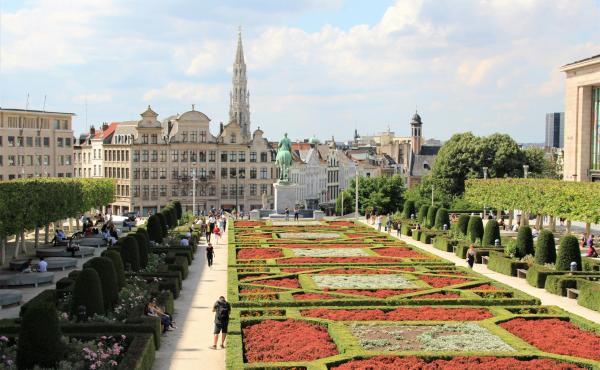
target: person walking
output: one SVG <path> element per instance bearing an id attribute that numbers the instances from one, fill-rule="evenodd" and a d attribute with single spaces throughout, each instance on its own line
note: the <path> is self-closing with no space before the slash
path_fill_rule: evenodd
<path id="1" fill-rule="evenodd" d="M 209 216 L 208 221 L 208 226 L 206 234 L 207 242 L 209 242 L 211 237 L 211 234 L 213 234 L 214 229 L 216 225 L 216 219 L 214 215 L 214 214 L 211 213 Z"/>
<path id="2" fill-rule="evenodd" d="M 299 220 L 299 210 L 297 206 L 294 209 L 294 220 L 297 221 Z"/>
<path id="3" fill-rule="evenodd" d="M 208 243 L 207 247 L 206 248 L 206 253 L 208 264 L 209 268 L 210 267 L 213 265 L 214 253 L 214 248 L 211 243 Z"/>
<path id="4" fill-rule="evenodd" d="M 392 222 L 391 215 L 388 214 L 387 218 L 386 227 L 386 232 L 390 232 L 391 233 L 392 226 Z"/>
<path id="5" fill-rule="evenodd" d="M 473 269 L 473 266 L 475 262 L 476 252 L 473 244 L 471 244 L 467 252 L 467 262 L 470 268 Z"/>
<path id="6" fill-rule="evenodd" d="M 219 238 L 221 235 L 221 231 L 220 229 L 216 224 L 213 230 L 213 234 L 215 241 L 216 244 L 219 244 Z"/>
<path id="7" fill-rule="evenodd" d="M 380 231 L 381 231 L 382 225 L 382 216 L 380 215 L 378 215 L 376 219 L 377 230 Z"/>
<path id="8" fill-rule="evenodd" d="M 225 231 L 226 231 L 227 225 L 227 218 L 224 214 L 223 216 L 223 223 L 222 230 Z"/>
<path id="9" fill-rule="evenodd" d="M 231 310 L 231 305 L 227 302 L 223 296 L 220 296 L 213 306 L 213 312 L 215 312 L 214 341 L 213 345 L 209 348 L 213 349 L 217 349 L 217 346 L 219 333 L 221 333 L 221 344 L 220 346 L 223 350 L 225 347 L 225 342 L 228 330 L 228 325 L 229 317 Z"/>
<path id="10" fill-rule="evenodd" d="M 289 221 L 289 210 L 286 206 L 285 211 L 285 221 Z"/>

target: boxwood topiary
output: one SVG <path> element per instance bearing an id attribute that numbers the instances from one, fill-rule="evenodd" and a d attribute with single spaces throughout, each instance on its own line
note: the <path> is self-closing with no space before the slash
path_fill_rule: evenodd
<path id="1" fill-rule="evenodd" d="M 171 205 L 167 206 L 160 211 L 165 215 L 167 223 L 169 229 L 174 228 L 177 224 L 176 219 L 176 215 L 174 214 L 174 210 Z"/>
<path id="2" fill-rule="evenodd" d="M 130 234 L 137 239 L 138 244 L 140 263 L 140 268 L 144 268 L 147 266 L 148 262 L 149 245 L 149 241 L 144 233 L 135 231 L 137 232 L 135 233 Z"/>
<path id="3" fill-rule="evenodd" d="M 30 306 L 25 313 L 22 320 L 17 347 L 17 356 L 16 360 L 18 369 L 30 369 L 37 365 L 46 368 L 54 368 L 63 358 L 65 351 L 58 319 L 58 313 L 55 305 L 47 302 Z"/>
<path id="4" fill-rule="evenodd" d="M 429 228 L 433 227 L 435 223 L 435 217 L 438 209 L 439 208 L 435 206 L 431 206 L 428 210 L 427 217 L 426 226 Z"/>
<path id="5" fill-rule="evenodd" d="M 491 246 L 495 245 L 495 240 L 501 240 L 500 235 L 500 231 L 498 223 L 494 220 L 488 220 L 485 226 L 482 242 L 482 246 Z"/>
<path id="6" fill-rule="evenodd" d="M 88 261 L 82 266 L 85 268 L 93 268 L 98 274 L 101 282 L 103 299 L 105 310 L 110 310 L 116 303 L 118 299 L 119 287 L 118 287 L 116 270 L 114 264 L 110 258 L 106 257 L 94 257 Z"/>
<path id="7" fill-rule="evenodd" d="M 543 265 L 547 263 L 556 263 L 556 248 L 555 241 L 553 233 L 547 230 L 542 230 L 539 235 L 537 240 L 535 252 L 535 263 L 538 264 Z"/>
<path id="8" fill-rule="evenodd" d="M 561 240 L 555 266 L 556 270 L 561 270 L 566 271 L 570 270 L 570 266 L 571 262 L 577 262 L 577 270 L 581 270 L 581 256 L 579 248 L 579 244 L 577 238 L 572 235 L 567 235 Z"/>
<path id="9" fill-rule="evenodd" d="M 418 222 L 422 224 L 424 224 L 425 223 L 429 208 L 429 206 L 427 205 L 422 205 L 419 210 L 418 215 Z"/>
<path id="10" fill-rule="evenodd" d="M 406 200 L 408 201 L 405 201 L 403 209 L 402 217 L 406 219 L 410 219 L 412 214 L 413 216 L 415 213 L 415 202 L 410 200 Z"/>
<path id="11" fill-rule="evenodd" d="M 458 219 L 457 226 L 458 231 L 463 235 L 467 236 L 468 230 L 468 225 L 470 220 L 470 216 L 467 214 L 461 214 Z"/>
<path id="12" fill-rule="evenodd" d="M 471 243 L 475 243 L 477 240 L 481 240 L 483 236 L 483 225 L 481 217 L 477 216 L 471 216 L 468 223 L 467 236 Z"/>
<path id="13" fill-rule="evenodd" d="M 140 268 L 140 260 L 139 247 L 136 238 L 128 235 L 118 240 L 118 243 L 120 246 L 120 252 L 123 263 L 126 269 L 131 269 L 131 271 L 138 271 Z"/>
<path id="14" fill-rule="evenodd" d="M 167 218 L 163 212 L 158 212 L 156 215 L 158 218 L 160 222 L 162 234 L 163 238 L 167 236 L 168 234 L 168 223 Z"/>
<path id="15" fill-rule="evenodd" d="M 162 243 L 163 239 L 163 236 L 161 224 L 159 219 L 157 215 L 153 215 L 148 218 L 147 223 L 147 231 L 149 235 L 151 241 L 153 241 L 157 243 Z"/>
<path id="16" fill-rule="evenodd" d="M 518 231 L 517 237 L 516 248 L 516 257 L 521 258 L 527 255 L 532 255 L 535 253 L 534 249 L 532 233 L 530 226 L 521 226 Z"/>
<path id="17" fill-rule="evenodd" d="M 435 223 L 434 227 L 439 230 L 443 230 L 444 226 L 449 227 L 450 225 L 450 221 L 449 217 L 448 210 L 444 208 L 439 208 L 436 213 L 435 222 Z"/>
<path id="18" fill-rule="evenodd" d="M 102 253 L 102 256 L 111 259 L 115 268 L 115 269 L 119 290 L 124 287 L 126 282 L 125 278 L 124 267 L 122 259 L 120 253 L 115 250 L 107 250 Z"/>
<path id="19" fill-rule="evenodd" d="M 77 315 L 80 306 L 85 306 L 87 316 L 90 317 L 96 314 L 103 315 L 105 312 L 103 298 L 103 294 L 101 281 L 99 275 L 95 269 L 91 268 L 84 268 L 76 279 L 73 291 L 71 305 L 71 311 L 72 315 Z"/>
<path id="20" fill-rule="evenodd" d="M 176 216 L 178 220 L 182 218 L 183 214 L 182 206 L 180 202 L 181 201 L 174 201 L 173 203 L 175 211 L 176 211 Z"/>

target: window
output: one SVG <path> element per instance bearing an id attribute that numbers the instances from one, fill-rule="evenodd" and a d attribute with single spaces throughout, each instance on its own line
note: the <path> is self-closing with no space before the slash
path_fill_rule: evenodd
<path id="1" fill-rule="evenodd" d="M 41 137 L 35 137 L 35 147 L 41 147 Z M 1 144 L 1 139 L 0 141 L 0 146 Z"/>
<path id="2" fill-rule="evenodd" d="M 206 185 L 201 185 L 199 188 L 198 192 L 200 196 L 206 196 L 207 194 L 207 189 Z"/>
<path id="3" fill-rule="evenodd" d="M 41 166 L 42 164 L 42 155 L 36 155 L 36 162 L 35 162 L 37 166 Z"/>
<path id="4" fill-rule="evenodd" d="M 15 146 L 15 137 L 13 136 L 8 136 L 8 146 L 13 147 Z"/>
<path id="5" fill-rule="evenodd" d="M 32 147 L 33 145 L 33 137 L 26 137 L 26 146 L 28 147 Z"/>
<path id="6" fill-rule="evenodd" d="M 48 137 L 44 137 L 43 140 L 43 146 L 46 147 L 50 147 L 50 138 Z M 10 136 L 9 139 L 10 141 Z"/>
<path id="7" fill-rule="evenodd" d="M 142 137 L 142 144 L 148 144 L 148 140 L 149 138 L 148 134 L 143 134 Z"/>
<path id="8" fill-rule="evenodd" d="M 257 194 L 257 184 L 250 184 L 250 196 L 256 196 Z"/>
<path id="9" fill-rule="evenodd" d="M 165 185 L 161 185 L 160 188 L 160 196 L 163 197 L 167 196 L 167 186 Z"/>
<path id="10" fill-rule="evenodd" d="M 179 194 L 179 186 L 175 184 L 175 185 L 172 186 L 172 196 L 178 196 Z"/>
<path id="11" fill-rule="evenodd" d="M 204 143 L 205 141 L 206 143 L 206 132 L 204 131 L 200 131 L 200 142 Z"/>
<path id="12" fill-rule="evenodd" d="M 257 152 L 250 152 L 250 162 L 257 162 Z"/>
<path id="13" fill-rule="evenodd" d="M 267 193 L 267 184 L 260 184 L 260 194 L 262 195 L 263 193 Z"/>
<path id="14" fill-rule="evenodd" d="M 151 191 L 151 195 L 152 199 L 156 199 L 158 196 L 158 185 L 152 185 Z"/>
<path id="15" fill-rule="evenodd" d="M 236 135 L 231 135 L 230 139 L 230 143 L 234 144 L 235 142 L 236 144 Z"/>
<path id="16" fill-rule="evenodd" d="M 18 136 L 17 139 L 17 146 L 22 147 L 24 146 L 24 138 L 22 136 Z"/>
<path id="17" fill-rule="evenodd" d="M 65 165 L 70 165 L 72 164 L 71 157 L 72 159 L 71 155 L 66 155 L 65 158 Z"/>
<path id="18" fill-rule="evenodd" d="M 71 145 L 71 138 L 65 138 L 65 145 L 66 147 L 70 147 Z"/>
<path id="19" fill-rule="evenodd" d="M 43 160 L 43 165 L 45 166 L 49 166 L 50 164 L 50 156 L 48 155 L 44 155 Z"/>
<path id="20" fill-rule="evenodd" d="M 156 134 L 152 134 L 151 137 L 151 144 L 157 144 L 158 140 L 158 135 Z"/>
<path id="21" fill-rule="evenodd" d="M 147 150 L 143 150 L 142 153 L 142 162 L 148 162 L 149 160 L 149 151 Z"/>
<path id="22" fill-rule="evenodd" d="M 250 171 L 250 179 L 256 179 L 257 177 L 257 169 L 255 168 L 251 168 Z"/>
<path id="23" fill-rule="evenodd" d="M 134 150 L 133 153 L 133 162 L 139 162 L 140 155 L 140 151 L 138 150 Z"/>
<path id="24" fill-rule="evenodd" d="M 142 188 L 142 198 L 144 199 L 148 199 L 149 197 L 149 187 L 148 185 L 144 185 Z"/>
<path id="25" fill-rule="evenodd" d="M 232 179 L 236 178 L 237 174 L 237 169 L 235 168 L 230 168 L 229 174 L 230 172 L 230 178 Z"/>
<path id="26" fill-rule="evenodd" d="M 227 162 L 227 151 L 222 151 L 221 154 L 221 162 Z"/>
<path id="27" fill-rule="evenodd" d="M 261 152 L 260 159 L 261 162 L 267 162 L 268 160 L 267 152 Z"/>
<path id="28" fill-rule="evenodd" d="M 16 157 L 13 155 L 9 155 L 8 158 L 8 166 L 15 166 L 16 164 Z"/>
<path id="29" fill-rule="evenodd" d="M 134 185 L 133 188 L 133 197 L 139 197 L 140 189 L 139 185 Z"/>
<path id="30" fill-rule="evenodd" d="M 157 150 L 153 150 L 152 152 L 151 161 L 153 162 L 157 162 L 158 160 L 158 152 Z"/>
<path id="31" fill-rule="evenodd" d="M 167 177 L 167 172 L 166 168 L 161 168 L 160 171 L 160 178 L 162 179 L 166 179 Z"/>
<path id="32" fill-rule="evenodd" d="M 232 150 L 229 154 L 229 161 L 232 162 L 236 162 L 237 160 L 237 152 L 233 151 Z"/>
<path id="33" fill-rule="evenodd" d="M 241 179 L 245 179 L 245 168 L 239 168 L 238 173 L 239 178 Z"/>
<path id="34" fill-rule="evenodd" d="M 208 172 L 208 178 L 212 180 L 214 180 L 216 177 L 216 170 L 214 168 L 210 168 Z"/>
<path id="35" fill-rule="evenodd" d="M 228 193 L 227 191 L 228 189 L 226 184 L 222 184 L 221 195 L 223 197 L 227 197 Z"/>
<path id="36" fill-rule="evenodd" d="M 268 179 L 268 175 L 267 168 L 263 167 L 260 170 L 260 178 L 263 179 Z"/>
<path id="37" fill-rule="evenodd" d="M 53 124 L 53 128 L 56 129 L 60 129 L 60 120 L 54 120 Z"/>
<path id="38" fill-rule="evenodd" d="M 0 136 L 0 148 L 3 144 L 3 138 L 4 137 Z"/>
<path id="39" fill-rule="evenodd" d="M 173 180 L 177 180 L 179 176 L 177 167 L 172 169 L 172 174 L 171 179 Z"/>
<path id="40" fill-rule="evenodd" d="M 181 162 L 187 162 L 188 160 L 188 151 L 186 150 L 182 150 L 181 153 Z"/>
<path id="41" fill-rule="evenodd" d="M 136 180 L 140 178 L 140 170 L 139 168 L 135 168 L 133 171 L 133 179 L 137 179 Z M 360 183 L 359 184 L 360 186 Z"/>
<path id="42" fill-rule="evenodd" d="M 171 161 L 174 162 L 178 162 L 179 160 L 179 151 L 177 150 L 171 150 L 171 157 L 172 157 Z"/>
<path id="43" fill-rule="evenodd" d="M 196 131 L 192 131 L 190 135 L 190 141 L 195 143 L 196 141 L 197 143 L 197 133 Z"/>
<path id="44" fill-rule="evenodd" d="M 245 196 L 244 195 L 244 185 L 242 184 L 241 183 L 238 187 L 238 195 L 241 197 Z"/>
<path id="45" fill-rule="evenodd" d="M 190 162 L 194 162 L 193 163 L 197 162 L 197 152 L 194 150 L 190 150 Z"/>
<path id="46" fill-rule="evenodd" d="M 210 151 L 209 152 L 209 162 L 215 162 L 216 160 L 216 151 L 212 150 Z"/>
<path id="47" fill-rule="evenodd" d="M 214 185 L 210 185 L 209 188 L 209 196 L 215 196 L 216 194 L 216 186 Z"/>
<path id="48" fill-rule="evenodd" d="M 245 162 L 245 152 L 243 151 L 239 151 L 238 161 L 241 162 Z"/>
<path id="49" fill-rule="evenodd" d="M 221 177 L 222 179 L 226 179 L 227 177 L 227 168 L 221 168 Z"/>
<path id="50" fill-rule="evenodd" d="M 166 150 L 161 150 L 160 155 L 160 161 L 162 162 L 166 162 L 167 158 L 167 154 Z"/>
<path id="51" fill-rule="evenodd" d="M 199 151 L 198 154 L 199 158 L 199 162 L 206 162 L 206 151 Z"/>
<path id="52" fill-rule="evenodd" d="M 182 141 L 183 143 L 187 142 L 188 134 L 188 132 L 187 131 L 183 131 L 182 134 Z"/>
<path id="53" fill-rule="evenodd" d="M 157 179 L 158 177 L 158 168 L 152 168 L 151 173 L 151 178 L 153 179 Z"/>
<path id="54" fill-rule="evenodd" d="M 200 168 L 199 171 L 199 176 L 202 180 L 202 178 L 206 178 L 207 174 L 207 172 L 205 168 Z"/>
<path id="55" fill-rule="evenodd" d="M 230 187 L 230 193 L 229 191 L 231 198 L 237 197 L 236 196 L 236 186 L 235 184 L 231 184 Z"/>

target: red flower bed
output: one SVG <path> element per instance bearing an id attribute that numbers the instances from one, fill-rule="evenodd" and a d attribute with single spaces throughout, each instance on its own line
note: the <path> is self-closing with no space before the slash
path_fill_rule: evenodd
<path id="1" fill-rule="evenodd" d="M 371 297 L 378 298 L 385 298 L 402 294 L 412 293 L 418 291 L 418 289 L 410 289 L 396 290 L 386 289 L 372 290 L 374 291 L 368 290 L 344 289 L 335 290 L 336 293 L 340 293 L 356 295 Z"/>
<path id="2" fill-rule="evenodd" d="M 429 259 L 430 257 L 423 254 L 407 248 L 399 247 L 392 247 L 388 248 L 381 248 L 373 250 L 378 254 L 382 256 L 395 257 L 407 258 L 418 259 Z"/>
<path id="3" fill-rule="evenodd" d="M 259 275 L 251 275 L 244 277 L 238 280 L 241 281 L 247 281 L 247 280 L 272 276 L 268 274 L 261 274 Z"/>
<path id="4" fill-rule="evenodd" d="M 293 298 L 296 300 L 328 300 L 335 299 L 338 297 L 334 297 L 330 295 L 325 294 L 311 293 L 299 293 L 297 294 L 293 294 Z"/>
<path id="5" fill-rule="evenodd" d="M 341 227 L 345 226 L 350 227 L 356 226 L 357 225 L 353 222 L 347 221 L 332 221 L 328 223 L 331 225 L 339 226 Z"/>
<path id="6" fill-rule="evenodd" d="M 278 258 L 283 257 L 283 253 L 280 249 L 258 248 L 245 248 L 239 250 L 237 254 L 237 259 L 263 259 Z"/>
<path id="7" fill-rule="evenodd" d="M 240 294 L 257 293 L 272 293 L 277 292 L 276 290 L 267 288 L 244 288 L 240 290 Z"/>
<path id="8" fill-rule="evenodd" d="M 592 349 L 600 347 L 600 337 L 595 333 L 583 330 L 570 322 L 557 319 L 528 320 L 523 318 L 517 318 L 498 325 L 543 351 L 557 354 L 568 355 L 600 361 L 600 352 Z"/>
<path id="9" fill-rule="evenodd" d="M 389 269 L 388 270 L 380 269 L 374 269 L 352 268 L 346 268 L 332 269 L 324 270 L 317 273 L 319 274 L 393 274 L 399 271 L 403 271 L 408 272 L 414 271 L 414 268 L 409 267 L 407 268 L 398 268 L 393 270 Z"/>
<path id="10" fill-rule="evenodd" d="M 272 236 L 272 234 L 250 234 L 246 235 L 239 235 L 238 237 L 241 239 L 262 239 L 271 238 Z"/>
<path id="11" fill-rule="evenodd" d="M 418 277 L 423 281 L 435 288 L 439 288 L 454 285 L 465 283 L 471 281 L 464 279 L 438 276 L 422 275 L 422 276 Z"/>
<path id="12" fill-rule="evenodd" d="M 482 308 L 453 308 L 431 307 L 401 307 L 394 310 L 386 312 L 378 309 L 367 309 L 345 310 L 326 309 L 322 308 L 305 310 L 301 312 L 302 316 L 307 317 L 320 318 L 341 321 L 367 321 L 371 320 L 394 321 L 428 320 L 451 321 L 474 321 L 487 319 L 493 316 L 489 310 Z"/>
<path id="13" fill-rule="evenodd" d="M 549 370 L 582 370 L 584 369 L 573 364 L 547 359 L 519 360 L 514 358 L 506 357 L 456 357 L 449 360 L 443 359 L 432 360 L 428 362 L 424 359 L 416 357 L 406 357 L 378 356 L 369 359 L 359 360 L 353 360 L 332 368 L 332 370 L 402 370 L 406 369 L 417 370 L 438 370 L 442 369 L 471 370 L 512 370 L 516 369 L 523 370 L 536 370 L 540 369 Z"/>
<path id="14" fill-rule="evenodd" d="M 279 244 L 278 247 L 287 248 L 367 248 L 373 246 L 368 244 L 329 244 L 325 243 L 313 244 L 305 244 L 293 243 L 291 244 Z"/>
<path id="15" fill-rule="evenodd" d="M 307 271 L 316 269 L 314 268 L 285 268 L 280 270 L 284 273 L 295 273 Z"/>
<path id="16" fill-rule="evenodd" d="M 460 298 L 460 294 L 458 293 L 451 292 L 448 292 L 444 293 L 434 293 L 423 295 L 411 297 L 411 299 L 447 299 Z"/>
<path id="17" fill-rule="evenodd" d="M 287 264 L 307 264 L 312 263 L 316 264 L 329 263 L 389 263 L 396 262 L 396 260 L 388 258 L 380 257 L 291 257 L 293 258 L 279 260 L 280 263 Z"/>
<path id="18" fill-rule="evenodd" d="M 488 284 L 485 284 L 474 287 L 466 289 L 469 290 L 478 290 L 493 291 L 497 291 L 498 289 L 498 288 L 492 285 Z"/>
<path id="19" fill-rule="evenodd" d="M 320 325 L 289 319 L 284 321 L 268 320 L 243 328 L 243 341 L 246 358 L 249 363 L 260 362 L 271 362 L 310 361 L 339 354 L 337 348 L 329 336 L 326 328 Z"/>
<path id="20" fill-rule="evenodd" d="M 257 221 L 235 221 L 235 224 L 233 224 L 237 227 L 251 227 L 264 225 L 264 223 Z"/>
<path id="21" fill-rule="evenodd" d="M 288 288 L 301 288 L 298 279 L 294 278 L 284 278 L 280 279 L 262 280 L 251 282 L 254 284 L 258 284 L 272 286 Z"/>

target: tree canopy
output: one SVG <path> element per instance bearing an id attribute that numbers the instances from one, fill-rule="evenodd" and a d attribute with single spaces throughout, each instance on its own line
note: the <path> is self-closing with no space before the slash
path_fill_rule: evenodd
<path id="1" fill-rule="evenodd" d="M 380 213 L 392 213 L 402 208 L 403 203 L 404 185 L 402 179 L 398 174 L 394 176 L 386 176 L 364 177 L 359 177 L 359 211 L 364 213 L 366 209 L 376 209 Z M 336 211 L 341 212 L 341 197 L 344 196 L 344 207 L 346 211 L 354 209 L 355 189 L 355 179 L 350 182 L 348 189 L 344 190 L 338 197 L 336 201 Z"/>

